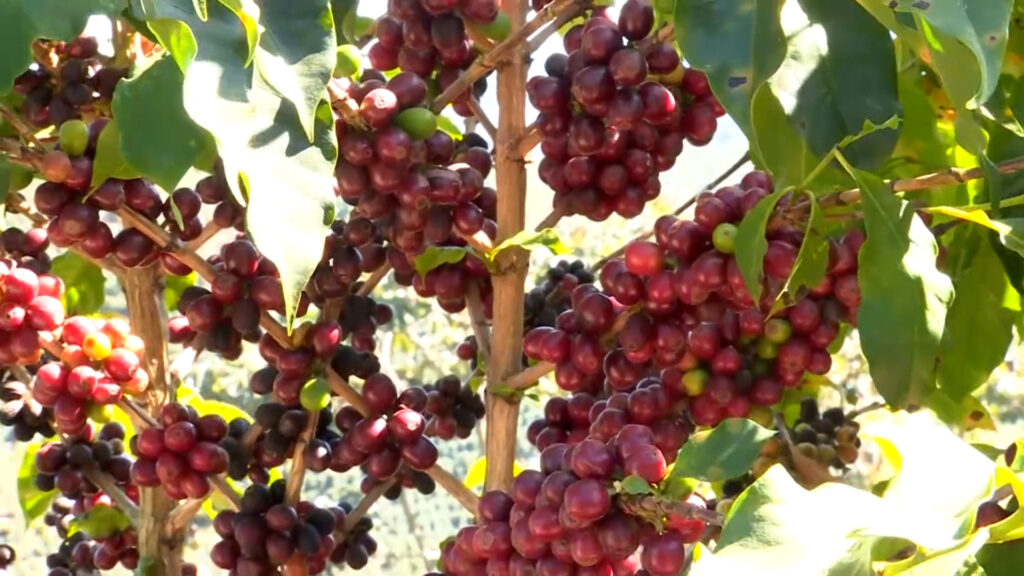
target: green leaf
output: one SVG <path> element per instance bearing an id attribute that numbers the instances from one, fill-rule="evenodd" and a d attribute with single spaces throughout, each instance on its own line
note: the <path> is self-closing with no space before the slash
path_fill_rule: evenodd
<path id="1" fill-rule="evenodd" d="M 896 532 L 931 550 L 941 550 L 956 546 L 972 529 L 977 508 L 993 492 L 995 464 L 925 412 L 914 414 L 899 413 L 889 420 L 870 424 L 863 429 L 862 439 L 875 441 L 885 459 L 895 472 L 883 497 L 888 512 L 897 523 L 889 525 L 876 524 L 870 533 L 883 534 Z"/>
<path id="2" fill-rule="evenodd" d="M 462 137 L 462 132 L 451 119 L 442 114 L 437 116 L 438 128 L 440 130 L 456 140 L 460 140 Z"/>
<path id="3" fill-rule="evenodd" d="M 207 0 L 193 0 L 193 4 L 196 14 L 201 20 L 205 21 L 208 17 L 208 13 Z"/>
<path id="4" fill-rule="evenodd" d="M 619 484 L 619 493 L 630 495 L 645 495 L 654 493 L 652 486 L 643 478 L 635 474 L 625 477 Z"/>
<path id="5" fill-rule="evenodd" d="M 118 534 L 130 528 L 132 523 L 124 513 L 115 507 L 100 504 L 95 506 L 83 515 L 77 517 L 72 521 L 71 525 L 86 534 L 93 539 L 104 539 Z"/>
<path id="6" fill-rule="evenodd" d="M 470 249 L 466 247 L 442 246 L 437 246 L 431 245 L 426 248 L 426 250 L 415 258 L 414 265 L 416 271 L 421 277 L 430 271 L 446 264 L 452 264 L 460 262 L 470 253 Z"/>
<path id="7" fill-rule="evenodd" d="M 693 478 L 709 482 L 718 482 L 737 477 L 749 471 L 765 443 L 774 436 L 775 432 L 746 419 L 727 419 L 712 430 L 700 432 L 691 436 L 680 451 L 672 472 L 673 477 Z"/>
<path id="8" fill-rule="evenodd" d="M 1024 539 L 997 544 L 986 544 L 977 552 L 976 557 L 979 564 L 985 571 L 985 576 L 1019 576 L 1021 567 L 1024 563 Z"/>
<path id="9" fill-rule="evenodd" d="M 759 300 L 763 291 L 763 265 L 764 257 L 767 251 L 768 243 L 765 233 L 768 222 L 779 200 L 789 190 L 781 189 L 760 200 L 750 212 L 744 217 L 739 226 L 735 240 L 735 257 L 746 287 L 755 301 Z"/>
<path id="10" fill-rule="evenodd" d="M 898 137 L 899 104 L 895 52 L 889 32 L 852 0 L 799 0 L 806 16 L 801 19 L 796 6 L 787 6 L 786 30 L 789 48 L 786 60 L 768 83 L 781 102 L 786 102 L 787 117 L 815 156 L 824 157 L 836 146 L 849 146 L 845 155 L 858 167 L 875 170 L 881 167 L 894 148 Z M 754 130 L 760 136 L 762 131 L 755 118 Z M 886 122 L 897 117 L 895 126 Z M 791 150 L 795 147 L 791 144 L 784 148 Z"/>
<path id="11" fill-rule="evenodd" d="M 977 429 L 995 431 L 995 424 L 993 418 L 984 405 L 975 396 L 968 396 L 955 400 L 948 395 L 941 389 L 933 389 L 924 401 L 923 406 L 931 410 L 944 422 L 950 425 L 969 431 Z"/>
<path id="12" fill-rule="evenodd" d="M 96 152 L 94 160 L 91 184 L 91 189 L 95 189 L 109 178 L 131 179 L 139 176 L 138 172 L 130 166 L 122 153 L 120 141 L 121 137 L 119 121 L 112 119 L 104 127 L 97 141 Z"/>
<path id="13" fill-rule="evenodd" d="M 58 494 L 56 490 L 46 492 L 40 491 L 36 484 L 37 470 L 35 460 L 37 452 L 46 441 L 40 440 L 26 445 L 26 449 L 19 468 L 17 478 L 18 501 L 25 521 L 26 526 L 47 512 L 52 501 Z"/>
<path id="14" fill-rule="evenodd" d="M 795 296 L 805 287 L 812 288 L 818 285 L 825 276 L 828 268 L 830 251 L 825 219 L 816 197 L 807 191 L 806 196 L 810 205 L 810 213 L 803 240 L 792 271 L 782 291 L 783 296 L 789 296 L 788 300 L 793 301 Z"/>
<path id="15" fill-rule="evenodd" d="M 183 15 L 201 48 L 185 74 L 185 107 L 191 117 L 216 137 L 229 184 L 238 198 L 248 201 L 246 216 L 247 230 L 261 253 L 276 264 L 281 273 L 287 325 L 291 327 L 300 294 L 320 260 L 325 237 L 334 218 L 333 169 L 337 154 L 332 113 L 325 102 L 317 108 L 315 142 L 311 146 L 294 105 L 283 99 L 253 69 L 244 67 L 247 45 L 246 31 L 233 14 L 217 4 L 210 4 L 208 23 L 199 21 L 190 13 Z M 274 47 L 266 34 L 261 38 L 261 49 L 272 52 Z"/>
<path id="16" fill-rule="evenodd" d="M 65 293 L 63 300 L 68 315 L 86 315 L 93 314 L 99 311 L 103 305 L 105 298 L 105 279 L 100 268 L 73 252 L 66 252 L 53 259 L 51 273 L 61 278 L 65 285 Z"/>
<path id="17" fill-rule="evenodd" d="M 952 547 L 939 551 L 917 549 L 915 556 L 888 565 L 884 572 L 884 576 L 928 576 L 940 574 L 956 576 L 960 574 L 978 576 L 975 572 L 960 573 L 959 571 L 985 543 L 988 536 L 988 529 L 982 529 L 962 539 Z"/>
<path id="18" fill-rule="evenodd" d="M 734 501 L 721 534 L 714 554 L 702 553 L 690 572 L 694 576 L 721 576 L 735 574 L 755 574 L 759 576 L 826 575 L 871 575 L 872 549 L 882 541 L 877 537 L 855 537 L 855 531 L 871 525 L 886 515 L 882 500 L 866 492 L 836 483 L 827 483 L 812 491 L 801 489 L 780 464 L 772 467 Z"/>
<path id="19" fill-rule="evenodd" d="M 167 275 L 165 278 L 165 283 L 164 296 L 166 309 L 171 313 L 177 309 L 178 302 L 184 290 L 187 288 L 196 285 L 197 275 L 193 272 L 185 276 Z"/>
<path id="20" fill-rule="evenodd" d="M 857 321 L 861 345 L 876 387 L 890 406 L 920 404 L 935 385 L 936 360 L 943 332 L 947 310 L 954 296 L 950 279 L 936 269 L 937 248 L 935 238 L 907 202 L 896 198 L 878 176 L 852 168 L 839 156 L 861 189 L 867 240 L 860 252 L 859 281 L 862 297 Z"/>
<path id="21" fill-rule="evenodd" d="M 1007 350 L 1013 339 L 1013 328 L 1021 309 L 1020 296 L 1010 283 L 1005 268 L 989 241 L 978 242 L 978 249 L 964 275 L 955 281 L 955 297 L 947 317 L 939 358 L 938 383 L 945 393 L 955 400 L 962 399 L 986 382 L 994 369 L 1004 361 Z"/>
<path id="22" fill-rule="evenodd" d="M 993 0 L 982 2 L 964 2 L 960 0 L 862 0 L 860 4 L 922 57 L 940 76 L 947 91 L 956 105 L 974 108 L 984 103 L 996 88 L 1007 40 L 1012 0 Z"/>
<path id="23" fill-rule="evenodd" d="M 315 126 L 318 106 L 327 99 L 326 83 L 330 80 L 336 63 L 336 40 L 329 0 L 264 0 L 261 4 L 260 23 L 265 27 L 255 55 L 256 69 L 270 88 L 294 105 L 309 142 L 315 142 Z"/>
<path id="24" fill-rule="evenodd" d="M 994 231 L 999 235 L 999 239 L 1005 247 L 1024 256 L 1024 218 L 1008 218 L 1000 220 L 991 218 L 983 209 L 968 209 L 946 206 L 938 206 L 925 209 L 927 212 L 946 215 L 979 225 Z"/>
<path id="25" fill-rule="evenodd" d="M 0 5 L 0 94 L 5 94 L 11 90 L 14 80 L 30 66 L 33 61 L 31 49 L 31 44 L 36 35 L 35 26 L 19 0 L 4 0 Z"/>
<path id="26" fill-rule="evenodd" d="M 748 137 L 751 142 L 751 153 L 757 163 L 773 174 L 777 189 L 804 185 L 807 179 L 821 162 L 809 149 L 803 138 L 788 118 L 784 106 L 770 87 L 763 87 L 755 95 L 752 105 L 752 132 Z M 816 187 L 825 188 L 830 184 L 835 184 L 843 175 L 830 164 L 826 164 L 814 180 Z"/>
<path id="27" fill-rule="evenodd" d="M 474 394 L 479 392 L 479 389 L 485 384 L 486 380 L 485 375 L 483 371 L 477 371 L 469 380 L 467 384 Z"/>
<path id="28" fill-rule="evenodd" d="M 121 128 L 119 149 L 123 158 L 143 175 L 168 191 L 174 190 L 186 173 L 212 143 L 210 134 L 197 125 L 186 113 L 183 103 L 183 74 L 170 57 L 164 56 L 154 61 L 146 68 L 130 79 L 122 81 L 114 95 L 112 108 Z"/>
<path id="29" fill-rule="evenodd" d="M 676 0 L 674 29 L 678 44 L 690 65 L 706 72 L 715 94 L 729 114 L 749 137 L 753 131 L 751 105 L 757 92 L 783 63 L 786 55 L 786 40 L 780 22 L 781 0 L 722 0 L 711 2 L 704 0 Z"/>
<path id="30" fill-rule="evenodd" d="M 540 231 L 524 230 L 505 240 L 493 248 L 488 254 L 484 255 L 487 261 L 494 262 L 502 251 L 516 246 L 527 250 L 535 246 L 543 247 L 555 255 L 567 254 L 571 250 L 564 245 L 556 232 L 551 227 Z"/>

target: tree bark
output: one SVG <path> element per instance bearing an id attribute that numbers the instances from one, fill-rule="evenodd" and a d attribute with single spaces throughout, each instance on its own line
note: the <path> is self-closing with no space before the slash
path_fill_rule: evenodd
<path id="1" fill-rule="evenodd" d="M 525 110 L 527 62 L 526 43 L 521 41 L 511 52 L 509 59 L 500 65 L 497 76 L 500 115 L 496 141 L 497 216 L 498 230 L 496 245 L 524 229 L 525 221 L 526 170 L 523 158 L 518 149 L 518 143 L 525 131 Z M 497 384 L 520 371 L 522 354 L 524 284 L 529 262 L 527 251 L 512 248 L 499 255 L 498 272 L 493 278 L 494 291 L 491 354 L 488 370 L 488 383 Z M 519 410 L 519 399 L 500 396 L 488 391 L 486 395 L 487 421 L 486 452 L 487 456 L 486 489 L 508 489 L 512 483 Z M 511 22 L 511 37 L 524 26 L 527 7 L 526 0 L 504 0 L 502 8 Z"/>
<path id="2" fill-rule="evenodd" d="M 130 322 L 133 333 L 139 336 L 146 344 L 145 357 L 142 364 L 150 375 L 150 384 L 146 394 L 146 408 L 151 416 L 159 418 L 161 408 L 175 397 L 175 393 L 167 378 L 167 316 L 164 301 L 164 285 L 159 266 L 153 265 L 148 267 L 129 270 L 121 281 L 127 301 Z M 166 495 L 160 487 L 140 489 L 140 523 L 138 533 L 138 546 L 140 562 L 149 562 L 151 567 L 146 575 L 159 576 L 177 576 L 181 575 L 184 533 L 187 527 L 169 536 L 163 532 L 177 503 Z"/>

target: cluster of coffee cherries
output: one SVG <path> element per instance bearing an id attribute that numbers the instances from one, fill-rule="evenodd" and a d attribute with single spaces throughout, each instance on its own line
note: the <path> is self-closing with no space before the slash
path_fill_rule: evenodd
<path id="1" fill-rule="evenodd" d="M 424 471 L 432 467 L 438 459 L 438 450 L 432 441 L 424 435 L 427 421 L 423 413 L 427 404 L 427 395 L 422 388 L 411 387 L 399 394 L 393 381 L 386 374 L 374 374 L 364 381 L 362 394 L 371 413 L 364 416 L 352 407 L 346 406 L 339 410 L 335 418 L 335 423 L 343 437 L 335 452 L 335 461 L 341 471 L 366 464 L 366 474 L 378 480 L 385 480 L 395 475 L 404 463 L 415 470 Z"/>
<path id="2" fill-rule="evenodd" d="M 644 570 L 652 576 L 674 576 L 682 569 L 685 558 L 685 544 L 695 542 L 704 532 L 703 522 L 681 518 L 656 518 L 665 530 L 659 533 L 651 523 L 629 513 L 633 508 L 626 497 L 615 493 L 614 480 L 633 475 L 653 484 L 663 480 L 667 472 L 666 456 L 655 444 L 650 428 L 634 424 L 622 426 L 608 442 L 588 437 L 572 447 L 565 444 L 552 444 L 541 453 L 541 470 L 527 470 L 515 478 L 510 493 L 495 491 L 484 494 L 479 506 L 480 524 L 462 529 L 442 550 L 443 573 L 453 576 L 466 576 L 478 574 L 637 574 Z"/>
<path id="3" fill-rule="evenodd" d="M 28 442 L 37 434 L 45 438 L 54 437 L 55 431 L 50 423 L 52 416 L 52 410 L 44 407 L 32 397 L 31 387 L 5 371 L 0 374 L 0 379 L 3 383 L 0 392 L 0 425 L 11 427 L 14 438 L 18 441 Z"/>
<path id="4" fill-rule="evenodd" d="M 11 267 L 17 267 L 29 269 L 37 274 L 44 274 L 50 270 L 51 261 L 46 251 L 50 244 L 48 235 L 45 228 L 30 228 L 27 232 L 12 226 L 0 233 L 0 255 L 10 260 Z"/>
<path id="5" fill-rule="evenodd" d="M 57 126 L 68 120 L 86 116 L 109 115 L 109 104 L 116 86 L 120 79 L 127 77 L 129 70 L 109 66 L 106 58 L 99 54 L 97 38 L 83 35 L 68 42 L 56 42 L 49 45 L 49 52 L 56 57 L 56 62 L 36 62 L 13 82 L 15 91 L 25 96 L 22 110 L 26 118 L 36 127 Z"/>
<path id="6" fill-rule="evenodd" d="M 65 311 L 61 301 L 64 291 L 63 282 L 57 277 L 50 274 L 39 274 L 29 268 L 13 267 L 12 263 L 0 259 L 0 367 L 18 365 L 26 366 L 36 364 L 43 355 L 38 332 L 51 332 L 61 326 L 65 319 Z"/>
<path id="7" fill-rule="evenodd" d="M 606 441 L 612 439 L 619 430 L 628 425 L 641 425 L 651 430 L 654 444 L 672 461 L 676 453 L 687 440 L 691 431 L 691 424 L 680 416 L 682 410 L 674 403 L 664 383 L 657 377 L 648 377 L 641 380 L 633 391 L 628 392 L 615 392 L 604 399 L 588 392 L 577 392 L 569 398 L 553 397 L 545 404 L 544 417 L 531 423 L 528 429 L 528 441 L 542 450 L 552 445 L 564 443 L 574 445 L 588 437 Z"/>
<path id="8" fill-rule="evenodd" d="M 239 512 L 223 511 L 214 519 L 214 527 L 221 540 L 211 549 L 211 558 L 217 567 L 240 574 L 270 574 L 287 565 L 301 564 L 307 574 L 319 574 L 325 569 L 329 558 L 336 548 L 335 531 L 344 531 L 346 511 L 338 506 L 323 510 L 304 500 L 293 506 L 285 502 L 285 482 L 279 480 L 271 485 L 253 484 L 243 493 Z"/>
<path id="9" fill-rule="evenodd" d="M 124 428 L 118 423 L 108 423 L 94 436 L 90 427 L 88 435 L 70 439 L 66 443 L 49 442 L 42 445 L 34 458 L 38 473 L 35 478 L 36 486 L 43 491 L 58 490 L 66 497 L 75 499 L 76 514 L 84 513 L 97 504 L 114 505 L 88 477 L 94 473 L 104 473 L 130 498 L 137 498 L 137 487 L 133 485 L 130 470 L 133 462 L 124 454 Z"/>
<path id="10" fill-rule="evenodd" d="M 806 457 L 817 461 L 824 466 L 840 469 L 844 469 L 856 462 L 861 444 L 859 435 L 860 425 L 839 407 L 831 408 L 819 413 L 818 404 L 814 399 L 805 399 L 801 404 L 801 410 L 799 418 L 790 432 L 796 449 Z"/>
<path id="11" fill-rule="evenodd" d="M 374 69 L 386 72 L 400 67 L 404 73 L 412 73 L 424 80 L 436 80 L 440 90 L 447 88 L 476 57 L 477 51 L 466 30 L 467 26 L 475 28 L 484 33 L 488 32 L 499 17 L 499 0 L 455 0 L 449 1 L 417 0 L 403 0 L 388 3 L 387 14 L 376 21 L 375 30 L 376 42 L 369 48 L 368 57 Z M 466 102 L 468 95 L 463 94 L 453 102 L 455 111 L 466 118 L 473 115 Z M 474 88 L 474 96 L 480 97 L 487 85 L 482 80 Z"/>
<path id="12" fill-rule="evenodd" d="M 247 437 L 253 430 L 253 425 L 249 420 L 240 417 L 229 421 L 227 435 L 221 440 L 220 445 L 228 455 L 229 461 L 227 473 L 231 479 L 238 481 L 248 478 L 255 483 L 266 484 L 270 482 L 269 470 L 259 464 L 253 456 L 254 451 L 258 445 L 258 441 L 253 441 L 251 447 L 246 443 L 250 441 Z M 263 434 L 262 429 L 258 433 Z"/>
<path id="13" fill-rule="evenodd" d="M 146 214 L 154 205 L 159 209 L 163 202 L 160 195 L 149 181 L 138 179 L 126 180 L 108 179 L 92 191 L 93 165 L 98 138 L 108 123 L 106 118 L 98 118 L 87 125 L 79 120 L 66 121 L 61 127 L 58 147 L 44 156 L 39 169 L 40 176 L 47 181 L 38 187 L 34 196 L 36 208 L 50 219 L 47 229 L 50 241 L 58 247 L 75 247 L 91 257 L 99 259 L 111 256 L 120 264 L 129 268 L 147 265 L 156 261 L 160 253 L 156 245 L 141 232 L 134 228 L 125 228 L 115 235 L 108 224 L 101 219 L 101 211 L 113 212 L 125 205 Z"/>
<path id="14" fill-rule="evenodd" d="M 136 537 L 133 531 L 124 531 L 102 539 L 91 539 L 85 532 L 79 531 L 65 537 L 56 553 L 49 554 L 46 559 L 48 569 L 47 576 L 73 576 L 86 573 L 94 573 L 98 570 L 111 570 L 119 565 L 128 570 L 135 570 L 139 562 Z"/>
<path id="15" fill-rule="evenodd" d="M 794 426 L 787 430 L 794 444 L 792 449 L 823 467 L 844 470 L 856 462 L 861 441 L 858 436 L 859 424 L 840 408 L 831 408 L 820 413 L 817 398 L 805 398 L 800 405 L 800 414 Z M 735 498 L 762 475 L 772 466 L 780 463 L 792 470 L 795 468 L 782 434 L 778 434 L 766 442 L 748 474 L 722 482 L 721 498 L 712 504 L 720 513 L 727 514 Z"/>
<path id="16" fill-rule="evenodd" d="M 481 397 L 468 382 L 464 384 L 455 375 L 447 375 L 422 388 L 426 393 L 426 403 L 424 412 L 429 418 L 425 430 L 426 435 L 446 440 L 457 437 L 461 439 L 468 438 L 478 423 L 485 415 L 485 404 Z"/>
<path id="17" fill-rule="evenodd" d="M 149 386 L 149 375 L 141 365 L 140 356 L 144 353 L 145 343 L 138 336 L 131 334 L 129 323 L 119 318 L 104 320 L 76 316 L 67 319 L 62 323 L 58 342 L 62 345 L 61 358 L 43 364 L 36 372 L 32 388 L 33 398 L 43 406 L 52 409 L 57 430 L 66 435 L 78 435 L 87 430 L 89 417 L 103 418 L 113 405 L 120 401 L 125 393 L 135 395 L 143 393 Z"/>
<path id="18" fill-rule="evenodd" d="M 277 268 L 267 259 L 262 257 L 251 242 L 242 237 L 222 245 L 218 255 L 209 259 L 217 272 L 208 289 L 192 285 L 183 292 L 176 306 L 183 316 L 170 319 L 171 342 L 190 342 L 197 335 L 203 335 L 205 348 L 233 360 L 242 354 L 242 341 L 258 342 L 263 334 L 259 325 L 262 311 L 284 312 L 283 294 Z M 300 305 L 300 316 L 310 303 L 304 298 Z"/>
<path id="19" fill-rule="evenodd" d="M 591 285 L 581 285 L 572 292 L 572 309 L 560 315 L 554 328 L 537 328 L 526 335 L 523 352 L 531 359 L 554 363 L 556 384 L 570 392 L 632 392 L 643 379 L 657 376 L 670 405 L 687 410 L 694 424 L 711 427 L 727 417 L 747 417 L 753 409 L 778 403 L 784 389 L 802 383 L 805 373 L 826 374 L 831 368 L 830 346 L 839 333 L 841 323 L 855 320 L 859 296 L 856 285 L 857 254 L 864 235 L 855 230 L 833 243 L 828 273 L 824 280 L 790 306 L 769 315 L 794 266 L 804 231 L 784 225 L 768 232 L 768 246 L 764 261 L 764 295 L 757 303 L 746 288 L 734 256 L 737 222 L 773 189 L 771 178 L 761 172 L 746 174 L 738 187 L 728 186 L 699 197 L 693 221 L 663 216 L 655 226 L 656 242 L 637 241 L 627 246 L 624 258 L 611 260 L 600 270 L 601 291 Z"/>
<path id="20" fill-rule="evenodd" d="M 373 272 L 386 264 L 388 256 L 384 238 L 374 221 L 361 216 L 353 216 L 348 221 L 338 220 L 333 223 L 331 232 L 327 237 L 322 259 L 313 275 L 306 292 L 314 304 L 322 307 L 328 299 L 353 298 L 352 293 L 362 274 Z"/>
<path id="21" fill-rule="evenodd" d="M 161 409 L 160 426 L 145 428 L 131 440 L 131 449 L 138 459 L 131 465 L 131 477 L 134 483 L 143 487 L 161 487 L 168 496 L 174 499 L 194 498 L 201 499 L 210 493 L 211 487 L 208 477 L 226 472 L 228 465 L 228 453 L 217 444 L 227 435 L 228 425 L 220 415 L 199 415 L 194 408 L 177 403 L 168 403 Z"/>
<path id="22" fill-rule="evenodd" d="M 684 68 L 672 41 L 660 41 L 652 34 L 655 15 L 649 0 L 626 0 L 617 18 L 607 8 L 594 9 L 585 24 L 574 27 L 564 37 L 565 54 L 553 54 L 545 63 L 546 76 L 532 78 L 526 86 L 530 102 L 540 113 L 536 124 L 544 138 L 540 146 L 545 158 L 538 167 L 541 179 L 555 191 L 554 207 L 567 214 L 580 214 L 601 222 L 613 213 L 629 218 L 639 215 L 647 202 L 659 196 L 661 185 L 657 174 L 672 168 L 687 141 L 697 146 L 709 143 L 717 128 L 717 117 L 724 114 L 710 90 L 707 80 L 700 72 Z"/>
<path id="23" fill-rule="evenodd" d="M 342 340 L 348 339 L 354 349 L 372 353 L 376 347 L 375 336 L 377 329 L 388 324 L 393 320 L 393 310 L 388 304 L 377 302 L 371 297 L 352 294 L 346 297 L 338 323 L 341 329 L 341 336 Z"/>
<path id="24" fill-rule="evenodd" d="M 281 465 L 294 454 L 296 442 L 309 423 L 312 416 L 317 416 L 316 428 L 306 447 L 305 467 L 315 472 L 321 472 L 329 468 L 332 461 L 332 453 L 341 436 L 329 428 L 332 418 L 330 410 L 325 408 L 316 415 L 300 407 L 289 407 L 280 403 L 270 402 L 258 406 L 255 415 L 255 421 L 261 429 L 252 446 L 247 448 L 251 451 L 251 458 L 244 451 L 228 450 L 232 458 L 230 466 L 232 477 L 239 479 L 246 474 L 256 480 L 266 477 L 268 470 Z M 245 427 L 234 421 L 232 427 L 240 430 Z M 227 442 L 229 448 L 235 442 Z M 236 436 L 236 442 L 242 439 Z"/>
<path id="25" fill-rule="evenodd" d="M 403 285 L 413 285 L 422 297 L 436 297 L 447 312 L 462 311 L 470 282 L 476 282 L 485 303 L 491 298 L 487 271 L 482 261 L 474 257 L 433 270 L 423 278 L 415 272 L 414 261 L 428 246 L 465 245 L 464 238 L 480 234 L 495 238 L 496 193 L 483 184 L 492 167 L 492 158 L 479 138 L 464 137 L 459 143 L 438 128 L 432 113 L 422 106 L 427 93 L 427 84 L 413 72 L 403 72 L 384 83 L 369 71 L 360 84 L 351 84 L 346 88 L 353 101 L 360 103 L 360 116 L 371 132 L 337 121 L 340 154 L 336 169 L 338 195 L 355 209 L 356 215 L 373 222 L 373 229 L 361 223 L 354 233 L 347 232 L 359 218 L 352 218 L 345 227 L 346 243 L 333 252 L 331 266 L 341 282 L 354 280 L 358 273 L 372 268 L 362 261 L 363 254 L 355 247 L 378 244 L 374 237 L 388 241 L 387 260 L 394 268 L 396 281 Z"/>
<path id="26" fill-rule="evenodd" d="M 330 556 L 331 562 L 335 564 L 346 566 L 356 571 L 365 567 L 369 559 L 377 551 L 377 541 L 369 534 L 373 527 L 372 519 L 367 516 L 363 516 L 349 529 L 344 533 L 344 538 L 340 539 Z M 344 514 L 345 520 L 354 508 L 348 502 L 343 502 L 338 506 Z M 347 525 L 343 519 L 340 524 Z M 335 514 L 342 517 L 335 509 Z"/>

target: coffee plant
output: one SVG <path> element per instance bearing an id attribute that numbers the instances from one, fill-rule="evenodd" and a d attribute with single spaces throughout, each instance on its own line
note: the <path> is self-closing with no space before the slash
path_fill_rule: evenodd
<path id="1" fill-rule="evenodd" d="M 14 547 L 0 544 L 0 571 L 59 576 L 125 569 L 144 576 L 232 575 L 297 576 L 369 569 L 388 545 L 372 512 L 411 493 L 453 499 L 467 511 L 466 523 L 437 546 L 432 576 L 565 576 L 1018 574 L 1024 537 L 1024 445 L 968 444 L 962 434 L 995 425 L 978 392 L 1002 364 L 1024 325 L 1024 115 L 1024 3 L 1013 0 L 388 0 L 75 0 L 0 0 L 0 318 L 0 422 L 23 447 L 17 494 L 26 523 L 41 519 L 58 540 L 42 568 L 20 572 Z M 453 363 L 425 382 L 398 375 L 387 347 L 413 319 L 379 291 L 385 281 L 411 302 L 468 318 L 471 329 L 454 335 Z M 733 124 L 748 140 L 745 156 L 689 198 L 677 162 Z M 200 357 L 230 363 L 248 353 L 259 362 L 244 378 L 255 407 L 203 398 L 185 383 Z M 559 235 L 569 220 L 587 231 L 650 222 L 650 229 L 597 261 Z M 835 355 L 855 334 L 872 386 L 835 398 Z M 441 457 L 447 444 L 480 437 L 479 483 L 455 477 Z M 309 485 L 341 474 L 360 486 L 360 500 L 329 498 Z M 527 273 L 545 251 L 574 258 L 545 263 L 530 287 Z M 525 212 L 550 200 L 550 213 L 529 230 Z M 104 300 L 109 287 L 123 291 L 126 314 Z M 184 560 L 189 547 L 203 550 L 201 563 Z M 520 406 L 539 405 L 520 427 Z M 97 22 L 110 27 L 109 38 L 92 35 Z"/>

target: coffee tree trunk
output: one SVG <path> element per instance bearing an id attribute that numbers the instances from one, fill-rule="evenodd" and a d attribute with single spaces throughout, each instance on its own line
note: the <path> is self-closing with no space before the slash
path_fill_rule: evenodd
<path id="1" fill-rule="evenodd" d="M 526 175 L 524 160 L 517 145 L 525 130 L 527 52 L 525 42 L 520 42 L 513 49 L 505 62 L 499 65 L 497 76 L 499 115 L 495 146 L 495 162 L 497 182 L 497 244 L 523 230 L 525 225 Z M 493 386 L 521 370 L 523 323 L 523 300 L 525 279 L 528 267 L 528 253 L 516 248 L 504 252 L 498 263 L 498 270 L 493 279 L 493 315 L 491 353 L 488 368 L 488 382 Z M 513 477 L 519 407 L 518 399 L 496 395 L 488 388 L 486 400 L 487 410 L 486 447 L 487 465 L 485 485 L 487 489 L 510 488 Z M 505 0 L 502 7 L 511 22 L 511 36 L 524 25 L 528 6 L 527 0 Z"/>
<path id="2" fill-rule="evenodd" d="M 142 360 L 150 376 L 146 405 L 151 416 L 159 419 L 162 406 L 174 398 L 174 389 L 168 380 L 167 365 L 167 318 L 164 300 L 163 280 L 159 265 L 130 270 L 125 275 L 122 282 L 127 301 L 131 330 L 146 342 L 146 357 Z M 144 576 L 176 576 L 181 575 L 183 533 L 170 534 L 165 531 L 176 502 L 168 497 L 161 487 L 140 488 L 140 525 L 138 531 L 138 547 L 140 563 L 146 562 Z"/>

